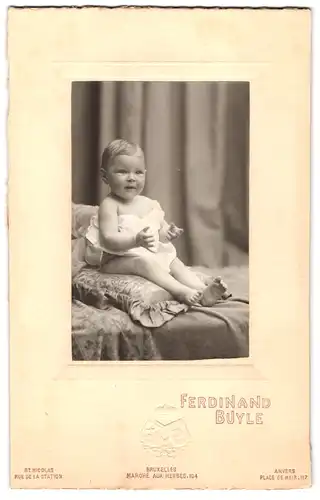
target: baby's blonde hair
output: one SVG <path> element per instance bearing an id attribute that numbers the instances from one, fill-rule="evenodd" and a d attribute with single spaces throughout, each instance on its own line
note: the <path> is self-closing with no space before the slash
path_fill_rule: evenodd
<path id="1" fill-rule="evenodd" d="M 103 152 L 101 166 L 100 170 L 102 178 L 106 179 L 107 175 L 107 171 L 109 167 L 117 156 L 122 155 L 133 156 L 138 155 L 144 157 L 143 152 L 141 148 L 138 144 L 130 142 L 126 140 L 122 139 L 116 139 L 109 143 Z"/>

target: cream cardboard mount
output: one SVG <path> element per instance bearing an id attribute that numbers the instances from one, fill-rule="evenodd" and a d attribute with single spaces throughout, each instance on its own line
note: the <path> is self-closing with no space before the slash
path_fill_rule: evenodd
<path id="1" fill-rule="evenodd" d="M 123 488 L 150 489 L 209 488 L 274 489 L 305 488 L 310 486 L 309 397 L 309 231 L 310 49 L 311 17 L 309 9 L 264 9 L 50 8 L 8 9 L 9 108 L 8 127 L 9 160 L 10 329 L 11 483 L 12 488 Z M 250 81 L 250 355 L 248 359 L 187 362 L 114 362 L 76 363 L 71 360 L 70 246 L 71 164 L 71 82 L 87 80 Z"/>

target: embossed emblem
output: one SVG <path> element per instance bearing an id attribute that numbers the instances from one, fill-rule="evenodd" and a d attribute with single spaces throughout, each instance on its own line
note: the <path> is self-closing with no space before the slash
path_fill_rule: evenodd
<path id="1" fill-rule="evenodd" d="M 153 416 L 149 418 L 143 427 L 141 441 L 145 449 L 151 451 L 160 457 L 163 456 L 174 457 L 178 450 L 183 450 L 190 441 L 190 435 L 186 424 L 176 408 L 168 405 L 164 405 L 156 408 Z"/>

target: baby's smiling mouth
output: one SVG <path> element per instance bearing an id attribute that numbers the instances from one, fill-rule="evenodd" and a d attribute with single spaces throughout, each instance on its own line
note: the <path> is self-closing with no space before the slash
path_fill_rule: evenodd
<path id="1" fill-rule="evenodd" d="M 136 186 L 134 185 L 129 185 L 124 187 L 126 188 L 124 189 L 129 190 L 135 190 L 136 188 Z"/>

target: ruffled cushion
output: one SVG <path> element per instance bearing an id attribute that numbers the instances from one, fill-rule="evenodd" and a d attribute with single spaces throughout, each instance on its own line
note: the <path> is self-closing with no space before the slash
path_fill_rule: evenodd
<path id="1" fill-rule="evenodd" d="M 135 360 L 151 360 L 162 359 L 157 349 L 156 344 L 150 329 L 145 328 L 136 322 L 132 321 L 128 314 L 117 308 L 110 305 L 107 310 L 100 310 L 94 307 L 86 305 L 80 301 L 72 300 L 72 346 L 73 360 L 111 360 L 113 361 L 124 360 L 130 361 Z"/>
<path id="2" fill-rule="evenodd" d="M 98 210 L 98 206 L 94 206 L 78 204 L 72 203 L 72 238 L 78 238 L 84 236 L 90 224 L 90 220 L 94 214 L 95 216 Z"/>
<path id="3" fill-rule="evenodd" d="M 87 264 L 85 260 L 86 242 L 84 237 L 80 237 L 82 238 L 76 238 L 71 240 L 72 252 L 72 278 L 74 278 L 83 268 L 87 266 Z"/>
<path id="4" fill-rule="evenodd" d="M 185 312 L 189 309 L 187 305 L 176 301 L 172 297 L 167 291 L 141 277 L 128 275 L 104 274 L 98 270 L 93 268 L 84 268 L 73 278 L 73 297 L 88 305 L 91 305 L 99 309 L 106 309 L 111 304 L 129 314 L 132 319 L 147 327 L 158 327 L 167 322 L 180 313 Z"/>

